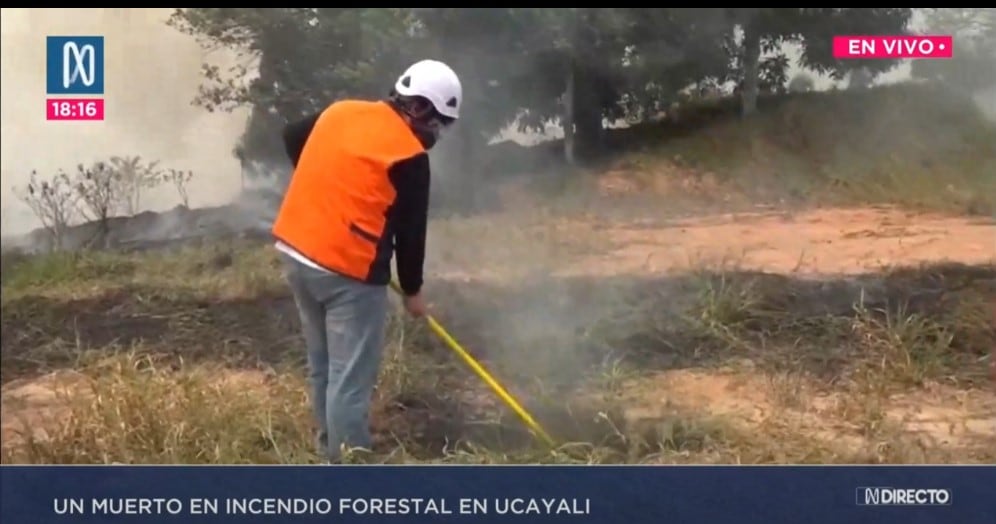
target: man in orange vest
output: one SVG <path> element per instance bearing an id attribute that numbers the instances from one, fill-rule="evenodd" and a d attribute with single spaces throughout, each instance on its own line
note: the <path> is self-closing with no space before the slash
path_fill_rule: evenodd
<path id="1" fill-rule="evenodd" d="M 453 70 L 441 61 L 424 60 L 411 65 L 398 79 L 388 99 L 378 101 L 348 100 L 335 102 L 309 118 L 286 126 L 283 142 L 295 168 L 272 230 L 285 264 L 285 272 L 298 308 L 307 349 L 314 413 L 319 425 L 319 446 L 330 462 L 340 460 L 343 447 L 370 449 L 369 407 L 382 356 L 392 256 L 396 256 L 397 275 L 407 311 L 418 318 L 427 312 L 421 294 L 428 214 L 430 167 L 427 151 L 437 142 L 441 132 L 458 118 L 462 99 L 462 84 Z"/>

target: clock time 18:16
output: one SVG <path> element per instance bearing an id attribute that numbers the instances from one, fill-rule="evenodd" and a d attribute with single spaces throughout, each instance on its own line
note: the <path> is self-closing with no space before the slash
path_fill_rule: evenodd
<path id="1" fill-rule="evenodd" d="M 62 98 L 50 98 L 46 100 L 46 119 L 50 121 L 55 120 L 86 121 L 100 121 L 104 120 L 104 100 L 97 98 L 82 98 L 78 99 Z"/>

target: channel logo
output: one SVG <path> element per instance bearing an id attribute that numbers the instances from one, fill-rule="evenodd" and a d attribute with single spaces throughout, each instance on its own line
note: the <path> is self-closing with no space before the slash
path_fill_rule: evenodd
<path id="1" fill-rule="evenodd" d="M 906 488 L 884 487 L 857 487 L 856 492 L 856 504 L 860 506 L 947 506 L 952 504 L 952 495 L 951 490 L 943 488 Z"/>
<path id="2" fill-rule="evenodd" d="M 104 36 L 48 36 L 46 44 L 46 78 L 47 94 L 66 95 L 102 95 L 104 91 Z"/>

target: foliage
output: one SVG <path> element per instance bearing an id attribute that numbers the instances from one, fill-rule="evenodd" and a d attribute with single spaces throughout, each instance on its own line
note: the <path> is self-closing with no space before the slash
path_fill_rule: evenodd
<path id="1" fill-rule="evenodd" d="M 802 66 L 843 79 L 852 68 L 865 68 L 874 74 L 895 66 L 895 61 L 838 61 L 831 56 L 832 36 L 845 33 L 894 34 L 903 32 L 912 12 L 910 8 L 479 8 L 335 8 L 179 8 L 169 22 L 209 47 L 222 46 L 237 50 L 243 60 L 229 71 L 206 66 L 198 103 L 211 110 L 227 110 L 243 104 L 253 107 L 253 116 L 236 154 L 245 162 L 282 159 L 278 126 L 341 97 L 377 97 L 386 93 L 398 72 L 416 58 L 431 56 L 450 62 L 464 80 L 466 105 L 461 127 L 467 128 L 474 143 L 482 144 L 511 122 L 518 122 L 520 130 L 539 130 L 558 118 L 575 133 L 582 149 L 597 147 L 604 119 L 642 120 L 672 105 L 689 85 L 731 82 L 747 86 L 747 96 L 785 90 L 789 60 L 779 49 L 788 42 L 802 46 Z"/>
<path id="2" fill-rule="evenodd" d="M 858 59 L 843 61 L 833 58 L 832 47 L 833 36 L 845 34 L 880 35 L 900 35 L 909 33 L 908 26 L 913 13 L 913 8 L 798 8 L 796 16 L 791 19 L 792 26 L 786 37 L 800 42 L 804 46 L 800 64 L 809 69 L 829 75 L 836 79 L 841 79 L 854 69 L 864 68 L 875 75 L 891 70 L 899 64 L 897 60 L 871 59 L 866 60 Z"/>
<path id="3" fill-rule="evenodd" d="M 384 81 L 397 71 L 404 50 L 396 46 L 401 36 L 412 28 L 408 12 L 402 9 L 356 8 L 198 8 L 176 10 L 169 23 L 183 32 L 197 36 L 205 45 L 229 47 L 238 51 L 242 60 L 228 71 L 215 67 L 204 67 L 205 82 L 196 102 L 209 110 L 225 110 L 248 103 L 275 108 L 285 118 L 295 118 L 318 108 L 328 101 L 347 94 L 369 96 L 385 93 Z"/>

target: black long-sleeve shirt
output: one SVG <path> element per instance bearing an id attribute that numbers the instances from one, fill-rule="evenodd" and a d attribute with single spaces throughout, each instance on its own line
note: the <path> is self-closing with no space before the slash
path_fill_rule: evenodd
<path id="1" fill-rule="evenodd" d="M 393 231 L 393 239 L 387 239 L 388 243 L 393 240 L 399 284 L 405 294 L 414 296 L 422 289 L 430 188 L 430 166 L 428 153 L 422 152 L 416 155 L 395 163 L 389 169 L 388 175 L 396 191 L 396 200 L 389 210 L 387 231 Z M 286 126 L 282 135 L 286 152 L 295 168 L 306 142 L 320 115 L 316 113 Z"/>

